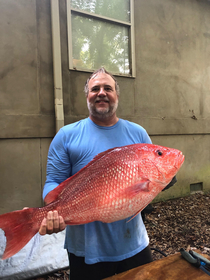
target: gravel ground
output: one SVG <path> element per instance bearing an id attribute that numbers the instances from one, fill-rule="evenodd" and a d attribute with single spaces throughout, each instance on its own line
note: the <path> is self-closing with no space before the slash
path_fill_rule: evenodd
<path id="1" fill-rule="evenodd" d="M 165 254 L 170 255 L 180 251 L 180 249 L 190 247 L 198 249 L 203 253 L 210 255 L 210 194 L 201 194 L 197 193 L 186 197 L 153 204 L 154 209 L 153 212 L 147 215 L 145 223 L 150 239 L 150 245 L 164 252 Z M 163 257 L 162 255 L 153 251 L 153 258 L 158 259 Z"/>
<path id="2" fill-rule="evenodd" d="M 147 229 L 150 240 L 151 247 L 159 250 L 167 255 L 173 254 L 177 252 L 182 248 L 186 249 L 190 247 L 193 249 L 198 249 L 202 252 L 210 256 L 210 194 L 204 194 L 198 193 L 186 197 L 153 204 L 154 209 L 151 213 L 146 215 L 145 225 Z M 33 280 L 68 280 L 69 270 L 63 270 L 52 274 L 32 279 Z M 153 259 L 156 260 L 164 257 L 162 254 L 152 249 Z"/>

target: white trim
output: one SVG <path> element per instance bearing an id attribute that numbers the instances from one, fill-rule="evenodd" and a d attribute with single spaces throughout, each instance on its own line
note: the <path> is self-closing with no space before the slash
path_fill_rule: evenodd
<path id="1" fill-rule="evenodd" d="M 80 13 L 79 14 L 88 16 L 92 18 L 103 19 L 107 21 L 110 21 L 114 23 L 118 23 L 122 25 L 129 26 L 131 26 L 131 23 L 130 22 L 122 21 L 112 18 L 96 14 L 83 11 L 76 9 L 70 8 L 70 10 L 76 13 Z"/>
<path id="2" fill-rule="evenodd" d="M 69 69 L 72 70 L 76 70 L 82 72 L 91 72 L 95 70 L 74 69 L 73 65 L 73 61 L 72 42 L 72 30 L 71 15 L 72 11 L 74 13 L 81 14 L 79 15 L 84 16 L 102 20 L 116 24 L 122 25 L 123 26 L 129 28 L 129 39 L 130 43 L 129 50 L 129 56 L 130 56 L 129 60 L 131 71 L 131 73 L 127 74 L 118 73 L 114 73 L 112 74 L 124 77 L 131 77 L 135 78 L 136 77 L 136 73 L 135 48 L 135 40 L 134 19 L 134 0 L 130 0 L 130 22 L 122 21 L 104 16 L 87 12 L 72 8 L 71 5 L 71 0 L 66 0 L 67 6 L 67 17 L 68 47 L 68 51 Z"/>
<path id="3" fill-rule="evenodd" d="M 53 63 L 54 85 L 54 93 L 55 109 L 56 127 L 56 131 L 57 133 L 59 129 L 64 126 L 64 119 L 63 98 L 62 77 L 61 49 L 60 28 L 59 6 L 59 4 L 58 0 L 51 0 L 51 15 L 52 35 L 52 39 L 53 59 Z"/>
<path id="4" fill-rule="evenodd" d="M 130 32 L 131 48 L 130 50 L 131 54 L 131 65 L 132 69 L 131 73 L 132 77 L 136 77 L 136 65 L 135 48 L 135 37 L 134 20 L 134 0 L 130 0 L 130 15 L 131 25 Z"/>
<path id="5" fill-rule="evenodd" d="M 70 0 L 66 0 L 67 6 L 67 29 L 68 35 L 67 33 L 68 39 L 67 37 L 68 43 L 68 55 L 69 65 L 69 69 L 73 69 L 73 63 L 72 56 L 73 58 L 72 45 L 72 32 L 71 15 L 71 5 Z"/>

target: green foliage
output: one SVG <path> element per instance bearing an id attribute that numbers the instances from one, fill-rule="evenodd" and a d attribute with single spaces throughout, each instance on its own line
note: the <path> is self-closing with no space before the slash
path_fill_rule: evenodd
<path id="1" fill-rule="evenodd" d="M 75 68 L 84 69 L 96 69 L 102 66 L 106 67 L 107 70 L 117 73 L 130 74 L 129 67 L 129 28 L 118 24 L 112 23 L 106 21 L 72 13 L 73 55 L 73 63 Z M 129 10 L 126 6 L 126 1 L 115 0 L 109 1 L 100 0 L 98 1 L 76 0 L 72 3 L 74 8 L 90 12 L 115 18 L 122 18 L 126 19 L 126 13 L 129 14 Z M 125 6 L 121 7 L 123 2 Z"/>

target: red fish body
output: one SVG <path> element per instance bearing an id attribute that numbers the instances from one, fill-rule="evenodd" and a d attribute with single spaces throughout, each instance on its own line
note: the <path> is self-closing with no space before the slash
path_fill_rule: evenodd
<path id="1" fill-rule="evenodd" d="M 59 215 L 63 216 L 65 223 L 70 225 L 83 224 L 95 221 L 99 221 L 109 223 L 127 218 L 136 214 L 142 210 L 167 186 L 178 171 L 184 161 L 184 157 L 179 150 L 164 147 L 150 144 L 134 144 L 108 150 L 96 156 L 92 161 L 73 176 L 63 182 L 46 196 L 45 201 L 48 205 L 41 208 L 31 208 L 0 215 L 0 226 L 5 232 L 7 240 L 7 245 L 2 259 L 7 259 L 16 253 L 27 244 L 30 239 L 38 232 L 41 223 L 48 211 L 57 210 Z"/>

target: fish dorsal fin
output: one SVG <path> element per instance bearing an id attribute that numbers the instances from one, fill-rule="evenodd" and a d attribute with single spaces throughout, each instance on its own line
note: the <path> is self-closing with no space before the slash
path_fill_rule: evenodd
<path id="1" fill-rule="evenodd" d="M 54 189 L 47 194 L 44 200 L 45 203 L 48 204 L 58 199 L 59 196 L 63 190 L 66 186 L 69 181 L 72 181 L 75 176 L 76 175 L 82 172 L 82 170 L 88 167 L 94 163 L 97 160 L 101 158 L 106 154 L 116 148 L 111 148 L 113 149 L 110 149 L 100 153 L 93 158 L 86 166 L 82 168 L 75 174 L 64 181 L 60 184 Z"/>
<path id="2" fill-rule="evenodd" d="M 98 154 L 94 157 L 90 163 L 93 161 L 97 160 L 101 158 L 105 155 L 113 151 L 114 150 L 118 149 L 115 147 L 116 148 L 112 148 Z"/>
<path id="3" fill-rule="evenodd" d="M 72 181 L 71 183 L 73 183 L 74 178 L 80 174 L 83 170 L 91 166 L 93 163 L 112 151 L 118 149 L 122 149 L 119 147 L 120 148 L 116 147 L 114 148 L 112 148 L 100 153 L 93 158 L 87 165 L 82 168 L 75 174 L 70 177 L 60 184 L 54 189 L 47 194 L 44 200 L 45 203 L 48 204 L 54 201 L 59 198 L 59 196 L 69 182 Z"/>
<path id="4" fill-rule="evenodd" d="M 66 186 L 66 185 L 68 182 L 69 181 L 73 178 L 71 177 L 70 177 L 60 184 L 54 189 L 47 194 L 44 200 L 45 203 L 48 204 L 58 199 L 58 197 Z"/>

